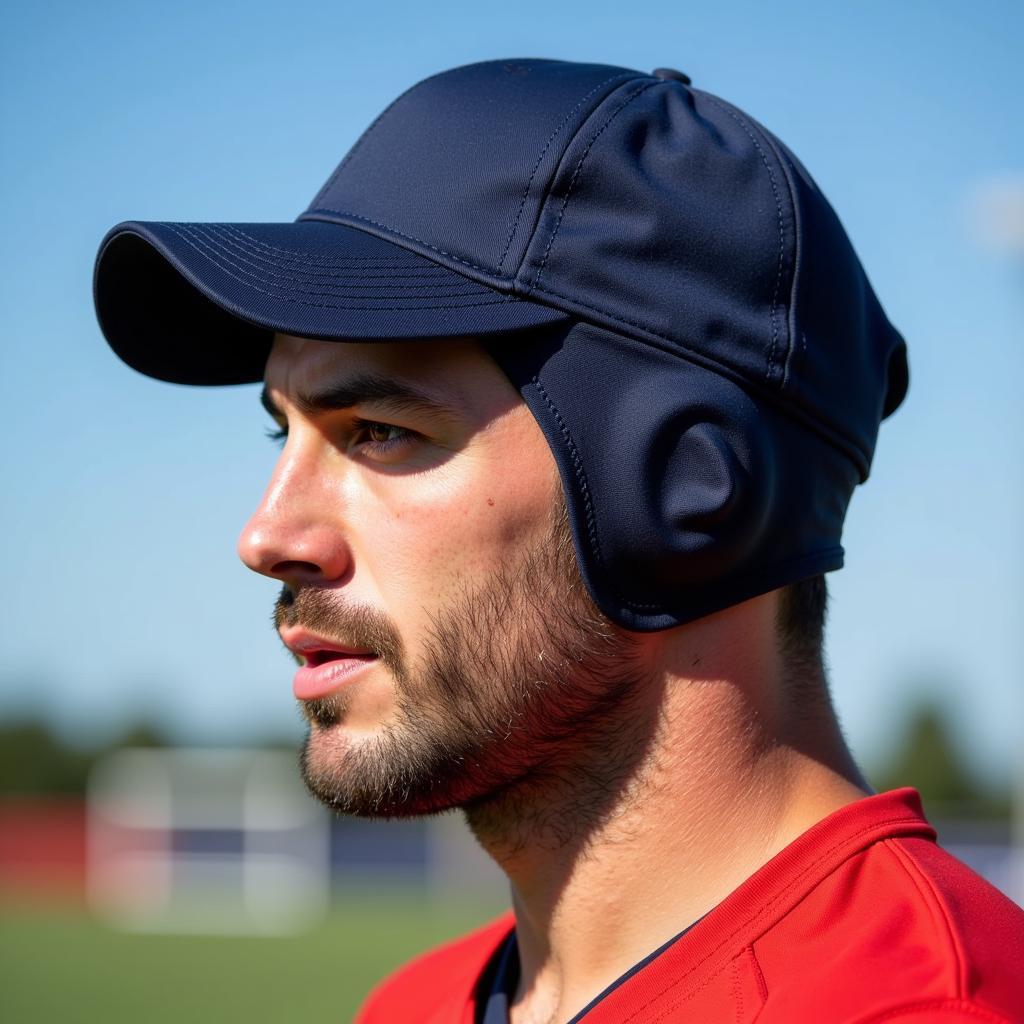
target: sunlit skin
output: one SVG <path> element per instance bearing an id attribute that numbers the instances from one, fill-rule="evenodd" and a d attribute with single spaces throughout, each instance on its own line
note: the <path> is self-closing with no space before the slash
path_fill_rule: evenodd
<path id="1" fill-rule="evenodd" d="M 620 733 L 641 732 L 645 742 L 618 749 L 582 735 L 565 749 L 559 772 L 511 788 L 466 809 L 477 838 L 510 878 L 523 971 L 510 1016 L 513 1024 L 567 1020 L 623 972 L 713 907 L 762 864 L 822 817 L 867 793 L 829 710 L 810 717 L 787 705 L 775 635 L 775 591 L 676 629 L 633 636 L 636 657 L 649 681 L 621 711 Z M 323 590 L 339 601 L 378 610 L 394 625 L 409 665 L 416 667 L 428 646 L 431 618 L 550 534 L 551 508 L 561 488 L 553 457 L 535 420 L 500 370 L 474 341 L 336 344 L 278 335 L 266 367 L 266 391 L 287 438 L 265 494 L 239 540 L 239 554 L 249 567 L 290 587 Z M 312 725 L 307 757 L 329 769 L 396 723 L 396 681 L 385 665 L 374 661 L 345 684 L 344 712 L 330 725 Z M 367 375 L 409 381 L 450 408 L 443 414 L 370 400 L 348 409 L 313 410 L 301 398 Z M 598 815 L 585 813 L 588 794 L 577 782 L 598 767 L 613 781 Z M 564 841 L 554 843 L 537 829 L 537 807 L 565 824 Z"/>
<path id="2" fill-rule="evenodd" d="M 349 600 L 385 610 L 401 629 L 410 656 L 414 659 L 428 610 L 446 602 L 462 579 L 480 577 L 508 558 L 508 552 L 538 538 L 558 483 L 553 460 L 525 406 L 494 364 L 483 358 L 469 359 L 472 343 L 330 344 L 284 337 L 278 339 L 266 367 L 267 390 L 286 419 L 288 437 L 263 499 L 242 533 L 238 552 L 250 568 L 288 583 L 312 583 L 341 590 Z M 458 418 L 394 410 L 385 403 L 366 403 L 354 409 L 305 417 L 288 396 L 321 391 L 325 382 L 349 379 L 363 372 L 413 379 L 459 409 Z M 380 727 L 392 712 L 388 673 L 373 667 L 352 688 L 344 732 L 354 738 Z M 393 430 L 358 428 L 356 419 L 378 420 Z"/>

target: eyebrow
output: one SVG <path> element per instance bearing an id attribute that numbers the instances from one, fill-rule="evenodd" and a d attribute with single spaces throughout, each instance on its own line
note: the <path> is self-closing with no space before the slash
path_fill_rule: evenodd
<path id="1" fill-rule="evenodd" d="M 314 393 L 299 393 L 292 397 L 293 404 L 306 415 L 349 409 L 364 403 L 371 403 L 397 413 L 417 413 L 438 416 L 455 417 L 460 413 L 456 406 L 426 392 L 407 382 L 375 374 L 361 374 L 343 382 L 329 386 Z M 275 419 L 286 418 L 270 394 L 265 385 L 260 396 L 261 405 Z"/>

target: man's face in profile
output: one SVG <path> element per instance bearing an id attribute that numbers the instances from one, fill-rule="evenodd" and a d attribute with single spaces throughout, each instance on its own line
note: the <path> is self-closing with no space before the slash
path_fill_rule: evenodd
<path id="1" fill-rule="evenodd" d="M 293 686 L 310 728 L 302 759 L 305 779 L 318 798 L 344 812 L 366 815 L 420 814 L 483 801 L 518 782 L 540 782 L 583 743 L 614 742 L 614 715 L 642 679 L 638 641 L 598 613 L 580 579 L 555 462 L 532 415 L 498 367 L 474 341 L 332 344 L 278 335 L 266 367 L 265 403 L 288 436 L 264 498 L 240 537 L 239 554 L 250 568 L 283 582 L 274 622 L 301 665 Z"/>

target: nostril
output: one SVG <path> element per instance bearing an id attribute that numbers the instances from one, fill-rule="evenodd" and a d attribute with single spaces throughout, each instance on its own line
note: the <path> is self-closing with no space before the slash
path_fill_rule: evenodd
<path id="1" fill-rule="evenodd" d="M 334 525 L 310 521 L 311 517 L 303 513 L 297 522 L 272 523 L 267 521 L 256 523 L 243 534 L 239 542 L 238 551 L 243 562 L 254 572 L 288 583 L 294 581 L 303 583 L 337 581 L 352 570 L 351 552 L 341 530 Z"/>
<path id="2" fill-rule="evenodd" d="M 322 573 L 321 567 L 311 562 L 295 560 L 288 560 L 275 563 L 271 570 L 272 574 L 280 576 L 299 575 L 305 576 L 312 575 L 320 576 Z"/>

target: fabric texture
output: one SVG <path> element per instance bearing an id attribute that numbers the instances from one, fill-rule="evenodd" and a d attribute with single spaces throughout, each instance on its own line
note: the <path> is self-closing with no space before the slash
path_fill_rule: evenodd
<path id="1" fill-rule="evenodd" d="M 487 343 L 487 350 L 515 385 L 546 436 L 559 470 L 581 574 L 597 606 L 612 620 L 635 631 L 663 629 L 707 615 L 799 579 L 841 568 L 845 556 L 839 540 L 847 507 L 858 480 L 856 465 L 818 433 L 807 430 L 783 411 L 720 374 L 656 348 L 588 323 L 552 327 L 516 344 L 500 337 Z"/>
<path id="2" fill-rule="evenodd" d="M 704 1024 L 879 1024 L 898 1021 L 919 1024 L 1024 1024 L 1024 911 L 936 844 L 936 834 L 924 816 L 917 791 L 905 788 L 865 798 L 838 810 L 796 839 L 683 935 L 576 1018 L 583 1024 L 645 1024 L 700 1021 Z M 510 912 L 473 933 L 414 960 L 377 986 L 357 1016 L 357 1024 L 473 1024 L 491 963 L 515 925 Z"/>

